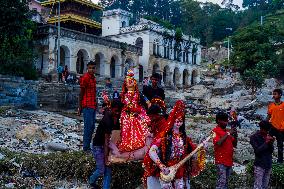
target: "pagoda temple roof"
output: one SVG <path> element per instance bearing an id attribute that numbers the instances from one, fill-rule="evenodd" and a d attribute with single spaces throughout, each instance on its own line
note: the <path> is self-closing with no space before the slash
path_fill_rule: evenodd
<path id="1" fill-rule="evenodd" d="M 77 2 L 83 4 L 87 6 L 89 6 L 93 8 L 98 10 L 102 10 L 103 8 L 97 4 L 94 3 L 88 0 L 60 0 L 60 4 L 61 3 L 69 1 Z M 41 2 L 41 5 L 44 6 L 51 6 L 56 3 L 57 4 L 59 0 L 48 0 Z"/>
<path id="2" fill-rule="evenodd" d="M 61 14 L 60 17 L 60 22 L 64 22 L 69 21 L 75 22 L 87 25 L 91 27 L 97 28 L 99 29 L 101 28 L 101 24 L 93 20 L 89 19 L 88 18 L 73 14 Z M 58 18 L 59 17 L 55 16 L 48 19 L 50 20 L 46 21 L 51 24 L 58 22 Z"/>

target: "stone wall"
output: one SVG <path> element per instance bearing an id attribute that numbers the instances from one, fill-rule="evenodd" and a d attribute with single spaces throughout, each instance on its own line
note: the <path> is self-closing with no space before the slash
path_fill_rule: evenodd
<path id="1" fill-rule="evenodd" d="M 80 86 L 78 85 L 69 85 L 61 83 L 51 83 L 41 82 L 39 83 L 38 92 L 38 103 L 39 107 L 46 110 L 55 111 L 59 111 L 63 109 L 77 109 L 78 107 L 78 101 L 80 90 Z M 106 89 L 105 90 L 104 83 L 104 79 L 97 78 L 97 96 L 98 104 L 101 105 L 103 100 L 102 97 L 102 93 L 104 90 L 108 93 L 111 98 L 113 91 L 114 90 Z M 116 80 L 111 83 L 113 83 L 113 87 L 116 88 L 119 92 L 121 91 L 122 81 L 121 81 L 117 79 Z"/>
<path id="2" fill-rule="evenodd" d="M 0 106 L 7 105 L 12 105 L 20 107 L 27 107 L 36 108 L 37 106 L 37 101 L 38 81 L 30 81 L 24 80 L 24 78 L 19 77 L 15 77 L 0 75 Z"/>

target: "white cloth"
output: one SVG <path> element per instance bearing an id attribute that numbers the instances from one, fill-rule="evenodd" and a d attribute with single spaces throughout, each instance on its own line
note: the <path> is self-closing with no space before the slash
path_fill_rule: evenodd
<path id="1" fill-rule="evenodd" d="M 158 177 L 150 176 L 151 177 L 147 177 L 147 189 L 162 189 L 161 184 L 161 182 Z M 188 178 L 186 184 L 185 182 L 186 186 L 186 189 L 190 189 L 190 181 Z M 176 186 L 179 185 L 180 181 L 184 182 L 183 181 L 183 178 L 181 181 L 179 178 L 175 184 Z M 184 184 L 183 182 L 182 187 Z"/>

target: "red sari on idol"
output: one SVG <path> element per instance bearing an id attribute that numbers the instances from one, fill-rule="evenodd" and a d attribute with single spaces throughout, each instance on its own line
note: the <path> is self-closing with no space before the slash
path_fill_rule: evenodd
<path id="1" fill-rule="evenodd" d="M 124 106 L 122 110 L 120 121 L 121 125 L 121 141 L 118 145 L 118 148 L 120 152 L 128 152 L 136 150 L 144 147 L 145 146 L 146 136 L 148 135 L 149 131 L 148 126 L 150 122 L 150 118 L 147 115 L 145 110 L 138 104 L 139 100 L 139 92 L 137 91 L 127 91 L 122 97 L 122 102 Z"/>

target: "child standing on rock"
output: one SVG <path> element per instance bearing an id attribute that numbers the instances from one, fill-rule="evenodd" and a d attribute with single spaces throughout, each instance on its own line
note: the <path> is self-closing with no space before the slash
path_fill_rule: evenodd
<path id="1" fill-rule="evenodd" d="M 237 143 L 237 132 L 235 128 L 229 130 L 225 128 L 228 124 L 228 115 L 225 113 L 221 112 L 216 115 L 216 121 L 218 125 L 213 129 L 213 131 L 216 135 L 213 139 L 214 149 L 214 153 L 216 168 L 217 166 L 218 177 L 216 185 L 216 189 L 228 189 L 228 183 L 229 177 L 232 171 L 233 161 L 233 157 L 234 147 L 236 147 Z"/>
<path id="2" fill-rule="evenodd" d="M 273 92 L 273 96 L 274 102 L 270 103 L 269 107 L 268 108 L 268 119 L 269 121 L 272 125 L 270 132 L 271 135 L 276 137 L 278 150 L 278 163 L 283 163 L 283 152 L 284 132 L 284 104 L 281 100 L 282 94 L 282 90 L 280 89 L 275 89 Z"/>
<path id="3" fill-rule="evenodd" d="M 265 121 L 261 121 L 259 124 L 260 130 L 258 131 L 250 137 L 250 143 L 252 146 L 254 150 L 255 155 L 254 168 L 254 175 L 255 179 L 254 184 L 254 189 L 268 189 L 269 182 L 270 178 L 272 164 L 272 160 L 273 146 L 274 138 L 269 135 L 268 132 L 271 128 L 271 124 L 269 122 Z"/>

